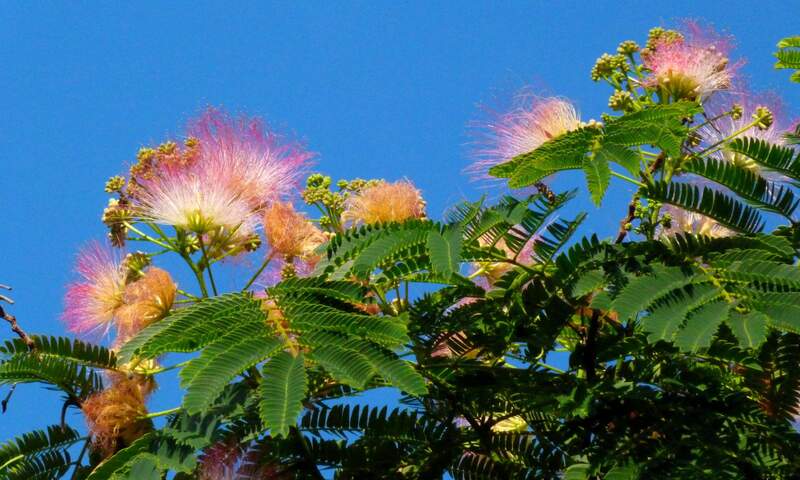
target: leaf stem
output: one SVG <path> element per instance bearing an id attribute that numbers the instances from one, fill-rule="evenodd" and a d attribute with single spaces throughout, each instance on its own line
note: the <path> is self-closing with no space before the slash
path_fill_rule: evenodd
<path id="1" fill-rule="evenodd" d="M 168 415 L 180 412 L 182 409 L 182 407 L 176 407 L 171 409 L 155 412 L 139 417 L 141 419 L 150 419 Z"/>
<path id="2" fill-rule="evenodd" d="M 610 170 L 611 175 L 626 181 L 635 185 L 641 188 L 646 186 L 645 185 L 645 184 L 619 173 L 614 171 L 615 170 Z"/>
<path id="3" fill-rule="evenodd" d="M 242 291 L 246 291 L 258 278 L 265 269 L 273 259 L 276 253 L 274 250 L 271 250 L 269 254 L 266 256 L 264 261 L 258 269 L 248 281 L 242 289 Z"/>
<path id="4" fill-rule="evenodd" d="M 174 251 L 175 249 L 173 246 L 163 242 L 145 233 L 137 228 L 129 222 L 123 220 L 123 225 L 130 230 L 141 236 L 144 239 L 162 247 L 166 249 Z"/>
<path id="5" fill-rule="evenodd" d="M 208 293 L 204 279 L 202 273 L 194 262 L 189 254 L 184 251 L 180 251 L 180 255 L 187 263 L 194 274 L 198 282 L 202 294 L 202 298 L 208 298 Z"/>
<path id="6" fill-rule="evenodd" d="M 157 368 L 150 370 L 145 369 L 141 371 L 136 371 L 136 373 L 140 373 L 146 375 L 152 375 L 161 373 L 183 367 L 188 364 L 192 360 L 186 360 L 186 361 L 178 363 L 174 365 L 170 366 Z"/>
<path id="7" fill-rule="evenodd" d="M 207 271 L 209 279 L 213 294 L 217 297 L 218 293 L 212 272 L 212 267 L 208 255 L 208 253 L 203 240 L 202 235 L 198 234 L 197 236 L 200 248 L 203 258 L 203 266 Z"/>
<path id="8" fill-rule="evenodd" d="M 739 135 L 759 124 L 763 119 L 759 117 L 743 127 L 734 132 L 728 136 L 722 139 L 703 150 L 696 155 L 701 156 L 706 156 L 717 151 L 721 148 L 721 145 L 725 144 Z"/>

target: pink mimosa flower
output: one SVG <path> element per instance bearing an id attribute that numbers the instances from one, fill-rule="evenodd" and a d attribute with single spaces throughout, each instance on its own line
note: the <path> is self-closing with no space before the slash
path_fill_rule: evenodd
<path id="1" fill-rule="evenodd" d="M 209 171 L 196 173 L 187 172 L 171 173 L 149 184 L 141 194 L 141 206 L 140 213 L 142 217 L 156 223 L 176 226 L 193 232 L 204 233 L 220 228 L 233 229 L 247 223 L 252 215 L 252 210 L 246 201 L 226 184 L 223 177 L 214 178 Z"/>
<path id="2" fill-rule="evenodd" d="M 704 215 L 688 211 L 671 205 L 663 207 L 664 213 L 669 214 L 671 218 L 671 223 L 669 228 L 660 227 L 656 235 L 660 238 L 663 238 L 684 233 L 688 233 L 698 235 L 703 235 L 715 238 L 727 237 L 735 235 L 735 232 L 720 224 L 713 219 Z"/>
<path id="3" fill-rule="evenodd" d="M 67 324 L 69 330 L 75 333 L 84 334 L 101 330 L 105 333 L 110 328 L 114 315 L 115 310 L 123 304 L 125 287 L 125 273 L 118 254 L 98 242 L 92 242 L 80 251 L 75 269 L 82 279 L 68 285 L 62 318 Z"/>
<path id="4" fill-rule="evenodd" d="M 200 148 L 197 168 L 207 175 L 223 183 L 253 209 L 259 209 L 275 199 L 286 197 L 296 188 L 302 174 L 313 154 L 305 150 L 297 143 L 283 139 L 273 132 L 266 129 L 262 122 L 257 119 L 242 117 L 235 119 L 218 110 L 210 108 L 189 128 L 189 135 L 198 139 Z"/>
<path id="5" fill-rule="evenodd" d="M 652 50 L 643 54 L 644 66 L 652 73 L 643 83 L 649 87 L 658 88 L 662 93 L 674 99 L 705 100 L 715 92 L 730 89 L 733 83 L 735 72 L 741 63 L 730 64 L 729 57 L 732 48 L 730 39 L 720 36 L 710 29 L 704 30 L 694 22 L 686 22 L 681 36 L 666 35 L 656 40 Z"/>
<path id="6" fill-rule="evenodd" d="M 207 233 L 223 227 L 227 232 L 235 231 L 244 237 L 252 233 L 264 208 L 277 199 L 288 197 L 296 187 L 299 179 L 312 154 L 302 149 L 297 143 L 283 140 L 276 134 L 265 129 L 260 121 L 244 117 L 235 119 L 215 109 L 208 109 L 202 116 L 191 124 L 189 130 L 191 145 L 186 150 L 167 157 L 157 152 L 143 159 L 150 163 L 139 166 L 138 170 L 148 173 L 136 178 L 140 186 L 136 194 L 140 215 L 145 219 L 158 223 L 172 225 L 198 233 Z"/>
<path id="7" fill-rule="evenodd" d="M 532 95 L 524 91 L 516 97 L 514 108 L 506 113 L 497 115 L 481 130 L 478 148 L 473 152 L 477 160 L 466 169 L 475 180 L 489 179 L 488 171 L 491 167 L 509 161 L 519 155 L 533 151 L 544 143 L 579 127 L 581 123 L 578 113 L 572 103 L 564 99 L 555 97 L 543 98 Z"/>

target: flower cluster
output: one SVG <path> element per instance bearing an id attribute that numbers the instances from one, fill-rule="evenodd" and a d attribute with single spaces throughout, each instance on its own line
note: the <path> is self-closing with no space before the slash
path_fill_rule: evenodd
<path id="1" fill-rule="evenodd" d="M 104 213 L 104 220 L 109 226 L 114 244 L 122 244 L 134 220 L 146 223 L 157 229 L 159 225 L 174 227 L 183 241 L 180 248 L 189 250 L 206 247 L 214 258 L 235 255 L 258 247 L 256 232 L 265 209 L 275 202 L 291 198 L 312 155 L 295 142 L 286 140 L 268 129 L 258 120 L 245 117 L 235 118 L 215 109 L 208 109 L 201 117 L 190 123 L 187 140 L 181 145 L 175 142 L 167 142 L 155 148 L 144 148 L 138 153 L 136 164 L 131 167 L 127 184 L 119 177 L 111 178 L 105 190 L 118 194 L 118 198 L 113 199 Z"/>
<path id="2" fill-rule="evenodd" d="M 642 53 L 644 67 L 650 73 L 644 82 L 647 87 L 656 88 L 662 97 L 674 99 L 706 100 L 715 92 L 729 89 L 733 86 L 736 69 L 740 63 L 731 64 L 729 58 L 731 47 L 731 41 L 710 30 L 702 30 L 696 23 L 688 22 L 683 32 L 659 29 L 655 29 L 651 32 L 647 47 Z"/>
<path id="3" fill-rule="evenodd" d="M 145 327 L 166 315 L 173 305 L 177 288 L 168 272 L 151 266 L 144 271 L 136 271 L 131 268 L 132 262 L 120 261 L 118 253 L 94 241 L 79 253 L 76 268 L 82 279 L 69 285 L 65 301 L 66 305 L 62 316 L 71 331 L 81 334 L 108 333 L 113 325 L 117 330 L 117 341 L 121 343 Z M 136 255 L 125 259 L 137 259 Z"/>

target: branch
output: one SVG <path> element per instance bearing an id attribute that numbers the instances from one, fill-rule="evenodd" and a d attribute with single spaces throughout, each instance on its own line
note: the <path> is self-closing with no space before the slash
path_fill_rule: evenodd
<path id="1" fill-rule="evenodd" d="M 11 325 L 11 330 L 18 335 L 27 346 L 30 352 L 31 351 L 35 350 L 35 343 L 19 325 L 15 316 L 5 311 L 0 304 L 0 316 Z M 4 301 L 13 305 L 13 300 L 4 295 L 0 295 L 0 301 Z M 0 285 L 1 289 L 11 290 L 11 288 L 5 285 Z"/>

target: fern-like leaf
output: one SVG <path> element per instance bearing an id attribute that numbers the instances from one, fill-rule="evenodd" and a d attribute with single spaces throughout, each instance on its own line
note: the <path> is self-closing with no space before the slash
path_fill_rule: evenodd
<path id="1" fill-rule="evenodd" d="M 617 295 L 612 304 L 612 309 L 617 312 L 621 321 L 627 320 L 646 308 L 659 298 L 668 293 L 689 284 L 695 276 L 693 272 L 677 267 L 667 267 L 655 266 L 652 274 L 635 278 Z"/>
<path id="2" fill-rule="evenodd" d="M 800 155 L 797 155 L 795 150 L 789 147 L 772 144 L 762 139 L 747 137 L 740 137 L 731 141 L 727 147 L 730 151 L 743 155 L 753 160 L 760 165 L 769 169 L 780 173 L 796 181 L 800 180 Z"/>
<path id="3" fill-rule="evenodd" d="M 271 359 L 263 368 L 263 376 L 260 388 L 260 412 L 262 420 L 273 436 L 287 436 L 290 427 L 296 426 L 298 416 L 303 408 L 302 402 L 306 395 L 307 387 L 307 379 L 302 352 L 295 355 L 288 352 L 282 352 Z"/>
<path id="4" fill-rule="evenodd" d="M 69 467 L 69 456 L 66 449 L 82 439 L 80 433 L 68 426 L 53 425 L 44 430 L 34 430 L 0 445 L 0 478 L 28 478 L 23 475 L 34 476 L 46 472 L 58 472 Z"/>
<path id="5" fill-rule="evenodd" d="M 247 323 L 263 323 L 265 318 L 258 301 L 251 298 L 248 294 L 230 293 L 207 299 L 189 307 L 177 310 L 164 319 L 144 329 L 120 349 L 119 357 L 122 362 L 127 362 L 136 356 L 143 358 L 153 358 L 168 352 L 189 352 L 198 350 L 228 332 L 232 327 Z"/>
<path id="6" fill-rule="evenodd" d="M 278 350 L 284 344 L 281 340 L 268 334 L 267 329 L 262 325 L 244 323 L 205 348 L 200 355 L 180 371 L 181 387 L 187 388 L 182 405 L 189 414 L 201 412 L 217 399 L 228 383 L 245 370 L 267 358 Z"/>
<path id="7" fill-rule="evenodd" d="M 700 191 L 697 186 L 691 184 L 658 182 L 647 186 L 643 189 L 644 195 L 653 200 L 674 205 L 693 212 L 699 213 L 712 218 L 728 228 L 747 233 L 758 233 L 763 229 L 764 223 L 758 211 L 751 207 L 745 205 L 733 198 L 718 191 L 705 187 Z"/>
<path id="8" fill-rule="evenodd" d="M 63 337 L 50 337 L 34 335 L 30 337 L 34 342 L 36 353 L 39 357 L 52 356 L 71 361 L 88 367 L 97 368 L 112 369 L 116 367 L 116 357 L 114 353 L 103 346 L 90 344 L 80 340 Z M 18 354 L 25 355 L 29 353 L 28 345 L 20 339 L 15 339 L 10 341 L 6 341 L 4 346 L 0 346 L 0 355 L 12 356 Z"/>
<path id="9" fill-rule="evenodd" d="M 780 214 L 791 220 L 800 200 L 797 199 L 791 189 L 774 184 L 755 173 L 738 165 L 712 158 L 703 160 L 698 158 L 687 163 L 684 167 L 686 171 L 699 175 L 722 185 L 733 191 L 746 201 L 763 209 Z"/>

